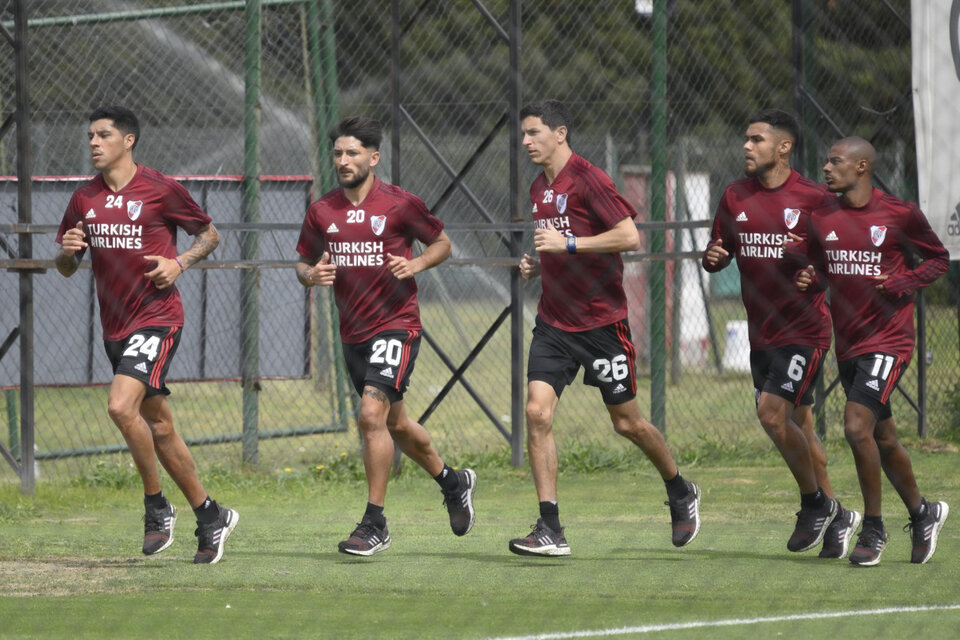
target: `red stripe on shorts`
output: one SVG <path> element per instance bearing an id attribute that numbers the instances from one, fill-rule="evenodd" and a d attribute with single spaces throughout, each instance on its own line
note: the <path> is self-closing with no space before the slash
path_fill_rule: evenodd
<path id="1" fill-rule="evenodd" d="M 635 364 L 636 356 L 635 348 L 628 336 L 629 336 L 629 328 L 625 321 L 618 321 L 615 326 L 618 337 L 627 355 L 631 385 L 631 391 L 635 394 L 637 389 L 636 378 L 636 368 Z"/>
<path id="2" fill-rule="evenodd" d="M 164 368 L 169 351 L 174 342 L 175 335 L 179 328 L 177 327 L 171 327 L 169 333 L 165 336 L 161 342 L 160 352 L 153 366 L 149 380 L 149 383 L 152 388 L 160 389 L 160 382 L 161 374 Z"/>

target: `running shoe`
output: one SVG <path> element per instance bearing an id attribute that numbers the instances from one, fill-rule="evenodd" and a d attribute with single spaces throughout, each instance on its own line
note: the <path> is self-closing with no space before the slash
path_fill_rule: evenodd
<path id="1" fill-rule="evenodd" d="M 153 555 L 159 553 L 172 545 L 174 538 L 175 523 L 177 518 L 177 510 L 170 502 L 166 500 L 165 507 L 158 509 L 145 504 L 144 528 L 145 530 L 142 551 L 145 555 Z"/>
<path id="2" fill-rule="evenodd" d="M 800 552 L 808 550 L 820 544 L 829 526 L 835 518 L 839 509 L 839 503 L 835 499 L 825 498 L 824 504 L 818 508 L 802 507 L 797 513 L 797 522 L 793 533 L 787 543 L 788 550 L 792 552 Z"/>
<path id="3" fill-rule="evenodd" d="M 523 538 L 517 538 L 510 541 L 509 546 L 510 551 L 518 555 L 535 556 L 567 556 L 572 553 L 565 539 L 563 527 L 559 532 L 554 531 L 544 523 L 543 519 L 538 519 L 530 534 Z"/>
<path id="4" fill-rule="evenodd" d="M 455 535 L 460 536 L 466 535 L 473 527 L 475 520 L 475 514 L 473 504 L 473 496 L 475 492 L 477 480 L 475 472 L 470 469 L 456 470 L 459 480 L 459 485 L 456 490 L 449 492 L 444 491 L 444 504 L 448 511 L 451 528 Z"/>
<path id="5" fill-rule="evenodd" d="M 194 564 L 214 564 L 220 561 L 223 555 L 226 542 L 239 520 L 238 512 L 229 508 L 218 506 L 219 516 L 215 521 L 205 524 L 199 522 L 194 534 L 198 539 L 198 549 L 194 559 Z"/>
<path id="6" fill-rule="evenodd" d="M 672 533 L 672 544 L 677 547 L 682 547 L 692 542 L 699 532 L 701 522 L 699 512 L 701 500 L 701 491 L 696 483 L 686 481 L 689 490 L 687 496 L 676 500 L 668 500 L 664 504 L 669 506 L 671 515 Z"/>
<path id="7" fill-rule="evenodd" d="M 390 547 L 392 541 L 389 535 L 386 525 L 381 529 L 371 522 L 361 522 L 351 534 L 347 540 L 341 541 L 338 545 L 338 550 L 342 553 L 364 556 L 371 556 L 379 552 L 384 551 Z"/>
<path id="8" fill-rule="evenodd" d="M 923 564 L 930 560 L 936 550 L 938 536 L 949 513 L 949 508 L 946 502 L 927 502 L 927 513 L 925 517 L 916 520 L 912 518 L 903 530 L 911 530 L 912 548 L 911 563 Z"/>
<path id="9" fill-rule="evenodd" d="M 829 525 L 823 538 L 823 545 L 819 554 L 819 558 L 833 558 L 842 559 L 847 555 L 851 541 L 862 519 L 860 512 L 842 508 L 838 500 L 838 507 L 837 514 Z"/>
<path id="10" fill-rule="evenodd" d="M 850 555 L 850 562 L 855 565 L 864 566 L 873 566 L 878 564 L 888 539 L 888 535 L 884 529 L 864 526 L 859 535 L 857 543 L 853 551 Z"/>

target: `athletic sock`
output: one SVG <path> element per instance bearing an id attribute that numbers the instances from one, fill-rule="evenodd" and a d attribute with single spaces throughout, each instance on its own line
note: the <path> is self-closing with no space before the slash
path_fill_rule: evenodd
<path id="1" fill-rule="evenodd" d="M 812 508 L 819 508 L 823 507 L 826 501 L 826 495 L 821 488 L 818 488 L 816 492 L 805 494 L 801 493 L 801 507 Z"/>
<path id="2" fill-rule="evenodd" d="M 676 500 L 684 498 L 689 494 L 689 488 L 686 482 L 678 471 L 675 477 L 664 482 L 669 500 Z"/>
<path id="3" fill-rule="evenodd" d="M 220 514 L 218 504 L 208 496 L 207 496 L 201 505 L 193 509 L 198 523 L 205 524 L 209 524 L 216 521 L 219 517 Z"/>
<path id="4" fill-rule="evenodd" d="M 919 520 L 925 517 L 928 513 L 928 504 L 926 500 L 922 498 L 920 506 L 914 511 L 909 511 L 910 518 L 914 520 Z"/>
<path id="5" fill-rule="evenodd" d="M 558 502 L 554 501 L 545 501 L 539 503 L 540 517 L 549 528 L 556 532 L 560 532 L 562 528 L 559 519 L 559 511 Z"/>
<path id="6" fill-rule="evenodd" d="M 375 525 L 377 528 L 382 529 L 386 526 L 386 521 L 384 513 L 384 506 L 381 506 L 368 502 L 366 508 L 362 521 Z"/>
<path id="7" fill-rule="evenodd" d="M 434 476 L 435 481 L 439 484 L 442 490 L 446 492 L 451 492 L 457 490 L 460 485 L 459 477 L 455 470 L 448 465 L 444 464 L 443 470 L 436 476 Z"/>
<path id="8" fill-rule="evenodd" d="M 864 516 L 863 521 L 863 528 L 872 528 L 882 530 L 884 530 L 884 524 L 883 526 L 882 516 Z"/>
<path id="9" fill-rule="evenodd" d="M 163 494 L 162 490 L 155 494 L 145 494 L 144 499 L 145 505 L 158 509 L 166 508 L 167 501 Z"/>

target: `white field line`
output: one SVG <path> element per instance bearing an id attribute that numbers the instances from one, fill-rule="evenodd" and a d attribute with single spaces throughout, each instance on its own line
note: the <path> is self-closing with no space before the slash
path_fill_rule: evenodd
<path id="1" fill-rule="evenodd" d="M 952 610 L 960 610 L 960 603 L 949 605 L 940 605 L 884 608 L 878 609 L 814 613 L 752 618 L 745 618 L 650 625 L 610 629 L 547 633 L 532 635 L 491 638 L 487 640 L 560 640 L 576 638 L 593 638 L 676 630 L 746 625 L 774 622 L 827 619 L 860 616 L 869 616 L 896 613 L 907 613 Z"/>

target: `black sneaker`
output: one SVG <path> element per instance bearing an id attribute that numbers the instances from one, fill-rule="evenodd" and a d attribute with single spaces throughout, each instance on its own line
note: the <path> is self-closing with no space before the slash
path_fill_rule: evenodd
<path id="1" fill-rule="evenodd" d="M 925 564 L 933 555 L 936 550 L 938 536 L 949 513 L 949 508 L 946 502 L 927 502 L 927 516 L 916 520 L 912 518 L 903 530 L 911 530 L 912 540 L 912 548 L 911 563 Z"/>
<path id="2" fill-rule="evenodd" d="M 558 533 L 548 527 L 542 519 L 538 519 L 530 534 L 523 538 L 512 539 L 509 543 L 509 550 L 517 555 L 538 556 L 570 556 L 571 551 L 565 539 L 563 527 Z"/>
<path id="3" fill-rule="evenodd" d="M 879 563 L 883 551 L 889 536 L 884 529 L 864 526 L 859 535 L 857 543 L 853 551 L 850 555 L 850 562 L 855 565 L 864 566 L 873 566 Z"/>
<path id="4" fill-rule="evenodd" d="M 836 558 L 841 559 L 845 557 L 849 549 L 849 544 L 861 521 L 862 517 L 859 512 L 842 508 L 838 503 L 837 514 L 829 525 L 823 538 L 823 546 L 819 554 L 819 558 Z"/>
<path id="5" fill-rule="evenodd" d="M 342 553 L 364 556 L 370 556 L 389 548 L 392 542 L 385 524 L 382 529 L 369 522 L 361 522 L 351 534 L 347 540 L 341 541 L 338 545 L 338 550 Z"/>
<path id="6" fill-rule="evenodd" d="M 810 508 L 802 507 L 797 513 L 797 522 L 793 533 L 787 543 L 788 550 L 792 552 L 800 552 L 808 550 L 820 544 L 829 526 L 835 518 L 839 509 L 839 504 L 835 499 L 826 498 L 823 506 L 819 508 Z"/>
<path id="7" fill-rule="evenodd" d="M 473 506 L 473 497 L 476 487 L 477 478 L 475 472 L 470 469 L 456 470 L 460 483 L 458 488 L 451 492 L 443 492 L 445 505 L 449 515 L 451 530 L 458 536 L 466 535 L 473 527 L 475 520 L 475 514 Z"/>
<path id="8" fill-rule="evenodd" d="M 161 510 L 145 504 L 144 528 L 145 530 L 142 551 L 145 555 L 154 555 L 170 547 L 173 542 L 177 510 L 168 500 Z"/>
<path id="9" fill-rule="evenodd" d="M 198 549 L 194 559 L 194 564 L 215 564 L 222 558 L 226 542 L 239 520 L 238 512 L 229 508 L 218 506 L 220 516 L 214 522 L 207 524 L 198 523 L 195 533 L 198 539 Z"/>
<path id="10" fill-rule="evenodd" d="M 682 547 L 692 542 L 699 532 L 701 522 L 699 513 L 701 498 L 701 491 L 696 483 L 686 481 L 689 491 L 686 497 L 676 500 L 668 500 L 664 504 L 669 506 L 671 515 L 672 533 L 672 544 L 677 547 Z"/>

